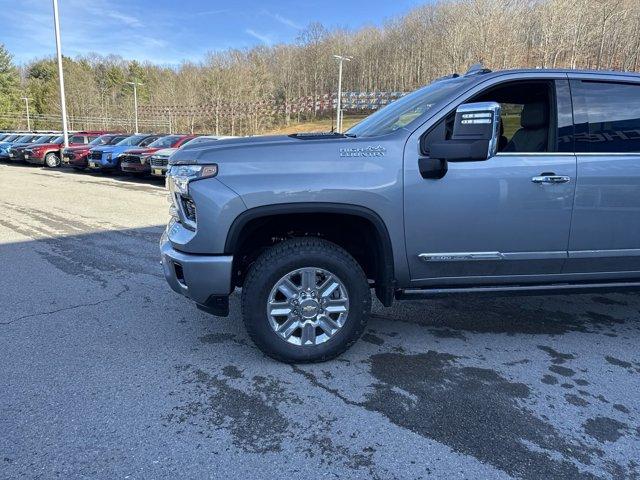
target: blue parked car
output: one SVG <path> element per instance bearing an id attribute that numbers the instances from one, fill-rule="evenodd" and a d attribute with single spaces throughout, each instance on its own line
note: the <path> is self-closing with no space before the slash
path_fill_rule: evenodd
<path id="1" fill-rule="evenodd" d="M 89 169 L 102 171 L 109 170 L 120 170 L 120 155 L 133 148 L 145 147 L 164 135 L 153 134 L 139 134 L 130 136 L 114 145 L 105 145 L 91 149 L 88 158 L 88 165 Z"/>

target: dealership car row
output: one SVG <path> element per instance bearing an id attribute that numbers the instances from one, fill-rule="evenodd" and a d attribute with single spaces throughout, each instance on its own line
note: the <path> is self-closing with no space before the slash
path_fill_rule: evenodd
<path id="1" fill-rule="evenodd" d="M 118 171 L 139 176 L 165 176 L 170 155 L 184 145 L 228 138 L 219 136 L 204 136 L 184 134 L 157 134 L 147 133 L 135 134 L 95 130 L 75 132 L 69 135 L 68 148 L 63 147 L 64 139 L 60 132 L 0 132 L 0 161 L 5 161 L 27 163 L 54 168 L 67 165 L 77 170 L 87 170 L 99 172 Z"/>

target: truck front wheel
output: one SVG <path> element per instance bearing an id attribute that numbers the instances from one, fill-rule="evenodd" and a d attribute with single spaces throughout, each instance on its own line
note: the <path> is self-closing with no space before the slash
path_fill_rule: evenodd
<path id="1" fill-rule="evenodd" d="M 266 354 L 280 361 L 291 363 L 318 362 L 336 357 L 357 341 L 366 326 L 371 308 L 371 296 L 368 281 L 361 267 L 351 255 L 336 244 L 318 238 L 301 238 L 284 241 L 268 249 L 254 262 L 245 279 L 242 296 L 242 309 L 245 326 L 254 343 Z"/>

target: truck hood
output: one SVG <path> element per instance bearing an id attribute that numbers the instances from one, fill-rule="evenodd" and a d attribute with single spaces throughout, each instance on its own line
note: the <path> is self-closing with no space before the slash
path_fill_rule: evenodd
<path id="1" fill-rule="evenodd" d="M 128 146 L 120 145 L 122 146 L 114 145 L 103 146 L 95 147 L 90 150 L 97 151 L 105 153 L 114 153 L 118 154 L 126 151 L 138 148 L 134 146 Z"/>
<path id="2" fill-rule="evenodd" d="M 62 148 L 63 146 L 62 144 L 52 143 L 44 143 L 40 144 L 31 144 L 26 147 L 27 148 Z"/>
<path id="3" fill-rule="evenodd" d="M 126 151 L 127 154 L 136 155 L 149 155 L 160 150 L 157 148 L 132 148 Z"/>
<path id="4" fill-rule="evenodd" d="M 170 164 L 203 164 L 244 159 L 256 160 L 268 157 L 268 153 L 276 150 L 280 152 L 299 156 L 300 160 L 313 153 L 319 153 L 325 150 L 335 152 L 336 156 L 342 155 L 340 148 L 358 148 L 357 144 L 368 145 L 377 143 L 369 139 L 358 139 L 338 134 L 318 133 L 316 134 L 307 134 L 272 136 L 258 136 L 215 140 L 205 143 L 201 143 L 191 146 L 187 144 L 178 150 L 171 156 Z"/>
<path id="5" fill-rule="evenodd" d="M 73 146 L 72 147 L 70 143 L 70 146 L 64 150 L 70 152 L 87 151 L 95 148 L 97 149 L 98 147 L 91 146 L 87 144 L 83 145 L 79 145 Z"/>
<path id="6" fill-rule="evenodd" d="M 158 150 L 154 153 L 154 156 L 159 157 L 167 157 L 171 156 L 174 152 L 178 150 L 178 148 L 172 148 L 166 148 Z"/>

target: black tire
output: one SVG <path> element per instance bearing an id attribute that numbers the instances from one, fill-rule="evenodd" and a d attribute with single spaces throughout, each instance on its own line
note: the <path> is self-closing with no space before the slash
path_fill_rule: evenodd
<path id="1" fill-rule="evenodd" d="M 49 168 L 56 168 L 60 167 L 61 163 L 59 156 L 54 153 L 54 152 L 50 152 L 45 155 L 44 161 L 44 165 Z"/>
<path id="2" fill-rule="evenodd" d="M 300 363 L 321 362 L 334 358 L 342 353 L 357 341 L 365 329 L 371 309 L 371 293 L 367 278 L 361 267 L 349 253 L 337 245 L 325 240 L 314 238 L 299 238 L 282 242 L 268 249 L 254 263 L 246 276 L 242 292 L 242 312 L 245 325 L 249 335 L 253 341 L 264 353 L 277 360 L 287 363 Z M 281 278 L 291 271 L 306 267 L 316 267 L 325 269 L 338 277 L 343 283 L 349 297 L 349 309 L 346 320 L 340 330 L 323 343 L 310 346 L 301 346 L 288 343 L 276 333 L 269 323 L 267 312 L 267 303 L 271 290 Z"/>

